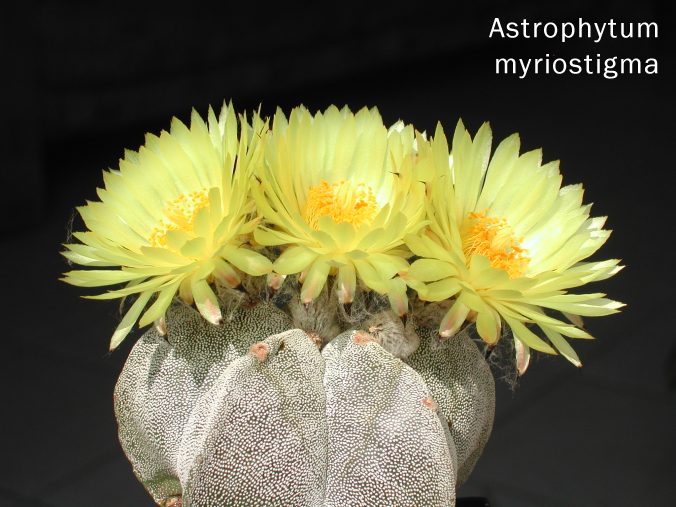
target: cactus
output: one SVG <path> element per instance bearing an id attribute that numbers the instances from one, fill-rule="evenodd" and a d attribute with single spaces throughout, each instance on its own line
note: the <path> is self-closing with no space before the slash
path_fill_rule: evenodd
<path id="1" fill-rule="evenodd" d="M 263 303 L 242 306 L 234 310 L 222 326 L 209 325 L 193 308 L 178 303 L 167 314 L 167 337 L 162 337 L 156 329 L 151 329 L 135 344 L 116 385 L 114 393 L 114 407 L 119 426 L 119 436 L 124 451 L 132 463 L 136 474 L 156 501 L 182 493 L 177 462 L 181 438 L 192 412 L 198 401 L 210 388 L 229 364 L 246 354 L 251 346 L 262 335 L 276 334 L 289 328 L 291 320 L 273 305 Z"/>
<path id="2" fill-rule="evenodd" d="M 443 343 L 437 340 L 436 328 L 424 319 L 417 323 L 415 310 L 405 325 L 390 311 L 374 311 L 359 322 L 344 319 L 327 295 L 312 307 L 299 304 L 295 290 L 280 308 L 264 298 L 240 297 L 244 304 L 223 303 L 224 322 L 217 327 L 204 321 L 193 308 L 176 302 L 167 313 L 165 337 L 156 329 L 148 330 L 132 349 L 115 389 L 115 406 L 121 444 L 137 476 L 158 504 L 166 507 L 197 506 L 449 506 L 455 503 L 455 488 L 468 477 L 491 431 L 494 406 L 494 382 L 481 353 L 465 332 Z"/>
<path id="3" fill-rule="evenodd" d="M 410 359 L 410 364 L 421 376 L 438 405 L 440 415 L 445 419 L 456 447 L 457 455 L 457 484 L 463 484 L 471 473 L 490 435 L 494 416 L 495 398 L 495 390 L 493 378 L 488 365 L 480 352 L 467 333 L 461 333 L 449 340 L 439 342 L 436 337 L 436 329 L 418 328 L 422 344 Z"/>
<path id="4" fill-rule="evenodd" d="M 193 110 L 189 127 L 177 119 L 159 136 L 149 134 L 139 151 L 126 151 L 118 169 L 105 172 L 99 200 L 78 208 L 88 230 L 74 234 L 62 255 L 85 268 L 65 272 L 64 281 L 82 287 L 118 287 L 90 297 L 98 299 L 135 298 L 113 334 L 109 348 L 115 349 L 138 321 L 140 327 L 156 323 L 134 346 L 114 391 L 121 444 L 138 478 L 160 506 L 447 506 L 455 504 L 455 489 L 468 478 L 489 436 L 494 418 L 495 388 L 490 369 L 467 331 L 472 328 L 491 351 L 505 335 L 513 338 L 516 374 L 524 374 L 532 351 L 561 354 L 578 368 L 582 364 L 567 338 L 590 338 L 580 317 L 615 314 L 624 304 L 593 294 L 568 293 L 569 289 L 612 276 L 623 268 L 617 259 L 582 263 L 608 239 L 604 217 L 590 218 L 580 185 L 562 187 L 557 161 L 542 165 L 539 149 L 521 155 L 517 134 L 501 142 L 491 157 L 492 131 L 486 122 L 473 137 L 459 120 L 450 145 L 440 123 L 431 137 L 400 121 L 387 128 L 375 108 L 353 112 L 333 106 L 314 115 L 300 105 L 288 117 L 279 109 L 270 123 L 258 114 L 237 116 L 231 103 L 218 116 L 210 109 L 205 121 Z M 532 190 L 522 183 L 537 182 Z"/>

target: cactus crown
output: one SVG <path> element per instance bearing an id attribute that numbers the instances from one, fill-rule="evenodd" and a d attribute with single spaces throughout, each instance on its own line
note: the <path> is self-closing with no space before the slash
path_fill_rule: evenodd
<path id="1" fill-rule="evenodd" d="M 387 128 L 375 107 L 354 112 L 332 106 L 314 115 L 300 105 L 288 117 L 278 110 L 271 122 L 257 114 L 237 118 L 232 105 L 224 106 L 218 118 L 211 108 L 205 121 L 194 111 L 189 127 L 174 118 L 169 132 L 148 136 L 139 151 L 127 151 L 118 169 L 104 173 L 104 188 L 99 189 L 100 201 L 78 208 L 88 230 L 74 235 L 79 242 L 67 243 L 64 255 L 72 262 L 92 268 L 68 271 L 64 281 L 86 287 L 124 285 L 93 298 L 137 297 L 110 340 L 114 349 L 137 322 L 163 327 L 167 308 L 175 297 L 195 306 L 206 320 L 217 326 L 223 320 L 214 286 L 238 287 L 246 276 L 263 277 L 272 288 L 280 287 L 285 276 L 297 275 L 300 303 L 305 306 L 321 298 L 327 282 L 339 305 L 354 305 L 358 290 L 368 290 L 385 299 L 401 319 L 410 312 L 412 298 L 447 305 L 438 333 L 448 339 L 470 322 L 475 322 L 478 335 L 491 347 L 497 343 L 508 326 L 514 339 L 519 372 L 525 371 L 531 349 L 550 354 L 560 353 L 578 367 L 581 362 L 567 340 L 590 337 L 579 317 L 613 314 L 623 305 L 599 293 L 571 294 L 569 289 L 612 276 L 620 270 L 619 260 L 583 262 L 608 239 L 604 217 L 591 218 L 579 185 L 561 187 L 558 162 L 543 163 L 541 150 L 520 154 L 518 135 L 509 136 L 491 154 L 492 132 L 485 123 L 473 138 L 459 121 L 450 146 L 440 124 L 431 138 L 400 121 Z"/>

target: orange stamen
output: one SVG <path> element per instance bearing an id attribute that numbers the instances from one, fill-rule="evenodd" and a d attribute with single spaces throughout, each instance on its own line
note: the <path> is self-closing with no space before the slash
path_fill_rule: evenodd
<path id="1" fill-rule="evenodd" d="M 310 188 L 303 215 L 309 225 L 314 229 L 318 229 L 318 222 L 321 217 L 328 216 L 336 223 L 347 222 L 356 227 L 370 223 L 375 217 L 379 209 L 374 192 L 369 185 L 362 183 L 355 184 L 344 179 L 331 184 L 322 179 L 319 184 Z"/>
<path id="2" fill-rule="evenodd" d="M 530 261 L 527 250 L 520 246 L 521 239 L 516 238 L 511 227 L 505 219 L 486 215 L 486 212 L 470 212 L 465 220 L 461 231 L 463 250 L 467 259 L 476 254 L 486 257 L 494 268 L 504 269 L 512 279 L 523 276 Z"/>
<path id="3" fill-rule="evenodd" d="M 194 222 L 198 212 L 209 205 L 208 194 L 206 190 L 201 190 L 179 195 L 176 199 L 167 204 L 164 210 L 164 216 L 156 227 L 152 231 L 149 238 L 150 244 L 155 247 L 167 247 L 167 234 L 171 231 L 179 230 L 185 232 L 193 232 Z"/>

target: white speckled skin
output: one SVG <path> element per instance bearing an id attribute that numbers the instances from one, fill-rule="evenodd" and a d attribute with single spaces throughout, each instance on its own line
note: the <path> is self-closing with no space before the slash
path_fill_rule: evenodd
<path id="1" fill-rule="evenodd" d="M 261 338 L 287 330 L 292 323 L 287 315 L 272 305 L 263 302 L 249 307 L 243 306 L 235 310 L 221 327 L 208 324 L 194 309 L 181 304 L 175 305 L 167 314 L 168 335 L 162 338 L 155 329 L 148 330 L 134 346 L 115 387 L 114 404 L 120 441 L 124 451 L 134 467 L 134 471 L 156 501 L 181 494 L 182 488 L 178 479 L 177 460 L 181 435 L 197 402 L 232 361 L 246 354 L 250 346 Z"/>
<path id="2" fill-rule="evenodd" d="M 251 355 L 245 355 L 232 362 L 197 403 L 183 433 L 178 460 L 179 478 L 183 488 L 184 505 L 205 506 L 223 505 L 261 507 L 322 506 L 326 477 L 327 449 L 326 405 L 322 382 L 324 363 L 317 348 L 304 332 L 296 329 L 265 339 L 270 351 L 263 362 Z"/>
<path id="3" fill-rule="evenodd" d="M 136 474 L 158 504 L 188 507 L 249 506 L 309 507 L 454 506 L 456 486 L 469 475 L 489 435 L 493 420 L 494 388 L 492 376 L 476 345 L 464 334 L 439 345 L 434 330 L 406 325 L 407 338 L 383 336 L 383 325 L 374 336 L 362 331 L 345 331 L 319 351 L 317 340 L 293 326 L 291 317 L 270 303 L 260 302 L 237 307 L 222 326 L 211 326 L 188 306 L 175 304 L 167 316 L 167 337 L 150 330 L 135 344 L 115 389 L 115 410 L 119 425 L 119 438 Z"/>
<path id="4" fill-rule="evenodd" d="M 457 452 L 457 485 L 464 483 L 471 473 L 491 433 L 495 409 L 495 385 L 493 376 L 487 363 L 478 348 L 466 333 L 462 332 L 443 342 L 438 341 L 436 329 L 417 328 L 421 339 L 420 347 L 408 360 L 411 367 L 418 371 L 438 404 L 439 412 L 447 421 Z"/>
<path id="5" fill-rule="evenodd" d="M 327 411 L 329 462 L 325 506 L 330 507 L 428 506 L 437 507 L 453 505 L 455 498 L 455 478 L 454 451 L 449 446 L 444 427 L 433 406 L 426 405 L 425 401 L 430 399 L 430 393 L 419 374 L 374 341 L 355 343 L 356 332 L 345 332 L 325 347 L 323 353 L 327 365 L 324 379 L 327 401 Z"/>

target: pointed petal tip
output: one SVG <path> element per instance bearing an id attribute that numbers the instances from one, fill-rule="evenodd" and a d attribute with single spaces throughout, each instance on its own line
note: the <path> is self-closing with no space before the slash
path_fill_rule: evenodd
<path id="1" fill-rule="evenodd" d="M 354 294 L 352 294 L 340 287 L 337 291 L 338 302 L 345 307 L 350 306 L 353 302 L 354 298 Z"/>
<path id="2" fill-rule="evenodd" d="M 455 333 L 454 334 L 451 330 L 445 329 L 447 330 L 443 330 L 440 328 L 438 332 L 438 337 L 439 341 L 445 341 L 452 337 Z"/>
<path id="3" fill-rule="evenodd" d="M 274 291 L 278 291 L 281 287 L 287 275 L 282 275 L 275 272 L 272 272 L 267 275 L 267 286 Z"/>
<path id="4" fill-rule="evenodd" d="M 160 336 L 166 336 L 167 334 L 167 329 L 165 317 L 164 316 L 156 320 L 154 324 L 155 328 Z"/>
<path id="5" fill-rule="evenodd" d="M 112 352 L 118 348 L 131 331 L 131 327 L 127 328 L 119 329 L 114 332 L 109 344 L 109 352 Z"/>
<path id="6" fill-rule="evenodd" d="M 515 338 L 514 341 L 516 357 L 516 362 L 517 376 L 520 377 L 524 375 L 529 367 L 531 358 L 530 349 L 526 344 L 522 343 L 519 339 Z"/>
<path id="7" fill-rule="evenodd" d="M 201 315 L 210 323 L 216 326 L 221 325 L 223 321 L 222 315 L 219 307 L 213 303 L 210 299 L 206 299 L 200 304 L 198 304 L 198 309 Z"/>

